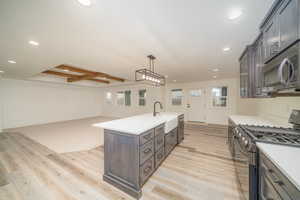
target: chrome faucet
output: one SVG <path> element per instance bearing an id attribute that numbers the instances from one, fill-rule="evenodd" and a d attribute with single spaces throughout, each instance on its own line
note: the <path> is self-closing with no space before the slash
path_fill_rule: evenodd
<path id="1" fill-rule="evenodd" d="M 158 101 L 154 102 L 154 107 L 153 116 L 155 117 L 157 113 L 158 113 L 160 112 L 156 112 L 156 105 L 157 103 L 160 104 L 160 109 L 163 109 L 162 103 Z"/>

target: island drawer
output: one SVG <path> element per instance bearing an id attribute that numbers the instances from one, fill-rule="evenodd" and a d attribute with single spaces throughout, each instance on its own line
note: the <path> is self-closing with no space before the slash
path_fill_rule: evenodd
<path id="1" fill-rule="evenodd" d="M 164 134 L 160 134 L 160 135 L 155 136 L 155 152 L 159 150 L 160 148 L 164 146 Z"/>
<path id="2" fill-rule="evenodd" d="M 150 129 L 152 130 L 146 131 L 146 132 L 141 134 L 139 139 L 140 141 L 140 145 L 142 145 L 149 141 L 150 140 L 154 137 L 154 129 Z"/>
<path id="3" fill-rule="evenodd" d="M 165 140 L 166 144 L 171 144 L 176 145 L 177 143 L 177 128 L 174 129 L 168 133 L 165 137 L 166 137 Z"/>
<path id="4" fill-rule="evenodd" d="M 162 161 L 164 160 L 165 156 L 164 147 L 162 147 L 162 148 L 158 150 L 155 154 L 155 168 L 158 168 Z"/>
<path id="5" fill-rule="evenodd" d="M 162 134 L 164 134 L 164 124 L 163 124 L 159 125 L 159 126 L 155 128 L 155 136 Z"/>
<path id="6" fill-rule="evenodd" d="M 153 172 L 155 170 L 154 165 L 154 158 L 153 156 L 145 162 L 140 168 L 140 184 L 142 185 L 146 182 L 148 178 Z"/>
<path id="7" fill-rule="evenodd" d="M 142 146 L 140 148 L 140 164 L 144 163 L 144 162 L 152 156 L 153 156 L 154 152 L 154 143 L 152 139 L 151 141 L 150 141 Z"/>

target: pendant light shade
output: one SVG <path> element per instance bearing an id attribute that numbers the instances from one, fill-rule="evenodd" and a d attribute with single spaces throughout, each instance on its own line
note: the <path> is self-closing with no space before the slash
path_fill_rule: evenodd
<path id="1" fill-rule="evenodd" d="M 146 68 L 139 69 L 135 71 L 135 80 L 137 81 L 141 81 L 146 82 L 152 85 L 159 86 L 164 86 L 165 84 L 165 76 L 162 75 L 154 72 L 154 61 L 156 58 L 152 55 L 148 55 L 150 56 L 147 56 L 149 60 L 149 67 L 148 69 Z"/>

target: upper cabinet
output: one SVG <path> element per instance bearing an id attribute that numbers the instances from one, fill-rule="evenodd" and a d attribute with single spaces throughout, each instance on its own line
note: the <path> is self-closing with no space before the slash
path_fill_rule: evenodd
<path id="1" fill-rule="evenodd" d="M 240 96 L 244 98 L 253 98 L 273 96 L 279 91 L 285 89 L 296 88 L 296 91 L 300 91 L 300 71 L 298 70 L 299 66 L 300 55 L 297 50 L 293 50 L 294 47 L 300 49 L 295 43 L 300 43 L 300 16 L 300 0 L 275 0 L 269 11 L 260 26 L 260 34 L 251 45 L 247 45 L 239 60 L 240 64 Z M 279 86 L 283 85 L 281 90 Z M 299 84 L 298 87 L 294 85 Z M 296 83 L 292 83 L 293 80 Z"/>
<path id="2" fill-rule="evenodd" d="M 252 97 L 259 97 L 263 96 L 262 90 L 263 86 L 263 65 L 264 67 L 263 60 L 263 42 L 262 33 L 255 41 L 252 48 L 253 48 L 252 61 L 253 59 L 251 68 L 252 72 L 252 79 L 251 81 L 253 89 Z"/>
<path id="3" fill-rule="evenodd" d="M 251 98 L 258 97 L 262 95 L 263 79 L 262 75 L 263 63 L 263 44 L 262 35 L 259 35 L 259 36 L 252 45 L 248 45 L 245 50 L 242 54 L 239 60 L 240 64 L 240 96 L 244 98 Z"/>
<path id="4" fill-rule="evenodd" d="M 267 16 L 263 22 L 260 28 L 263 35 L 263 57 L 264 63 L 268 62 L 277 55 L 295 42 L 298 38 L 299 26 L 298 27 L 299 22 L 298 11 L 299 10 L 298 6 L 299 0 L 277 0 L 273 5 Z"/>
<path id="5" fill-rule="evenodd" d="M 247 98 L 251 96 L 252 94 L 252 89 L 250 88 L 251 84 L 250 86 L 251 81 L 250 78 L 251 71 L 250 73 L 251 67 L 252 48 L 251 46 L 247 46 L 245 50 L 241 56 L 239 60 L 240 64 L 240 96 L 243 98 Z"/>

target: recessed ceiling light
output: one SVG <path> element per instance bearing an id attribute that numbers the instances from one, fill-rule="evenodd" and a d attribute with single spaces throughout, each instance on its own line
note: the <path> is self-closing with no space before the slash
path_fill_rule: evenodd
<path id="1" fill-rule="evenodd" d="M 237 9 L 233 10 L 229 13 L 228 18 L 230 20 L 234 20 L 238 18 L 242 15 L 242 11 L 240 9 Z"/>
<path id="2" fill-rule="evenodd" d="M 177 82 L 177 80 L 173 80 L 173 82 Z"/>
<path id="3" fill-rule="evenodd" d="M 86 6 L 90 6 L 91 5 L 91 1 L 89 0 L 77 0 L 81 5 Z"/>
<path id="4" fill-rule="evenodd" d="M 224 50 L 222 51 L 226 52 L 231 50 L 231 48 L 230 47 L 226 47 L 222 49 Z"/>
<path id="5" fill-rule="evenodd" d="M 216 77 L 218 76 L 213 76 L 214 79 L 218 78 Z"/>
<path id="6" fill-rule="evenodd" d="M 168 78 L 168 75 L 163 76 L 166 78 Z"/>
<path id="7" fill-rule="evenodd" d="M 217 68 L 216 68 L 211 71 L 217 72 L 220 70 Z"/>
<path id="8" fill-rule="evenodd" d="M 16 61 L 12 60 L 8 60 L 8 63 L 15 64 L 16 64 Z"/>
<path id="9" fill-rule="evenodd" d="M 62 70 L 65 72 L 69 72 L 69 70 L 65 69 Z"/>
<path id="10" fill-rule="evenodd" d="M 0 70 L 0 73 L 4 73 L 4 71 Z"/>
<path id="11" fill-rule="evenodd" d="M 39 46 L 39 43 L 35 41 L 30 40 L 32 41 L 27 42 L 30 44 L 34 46 Z"/>

